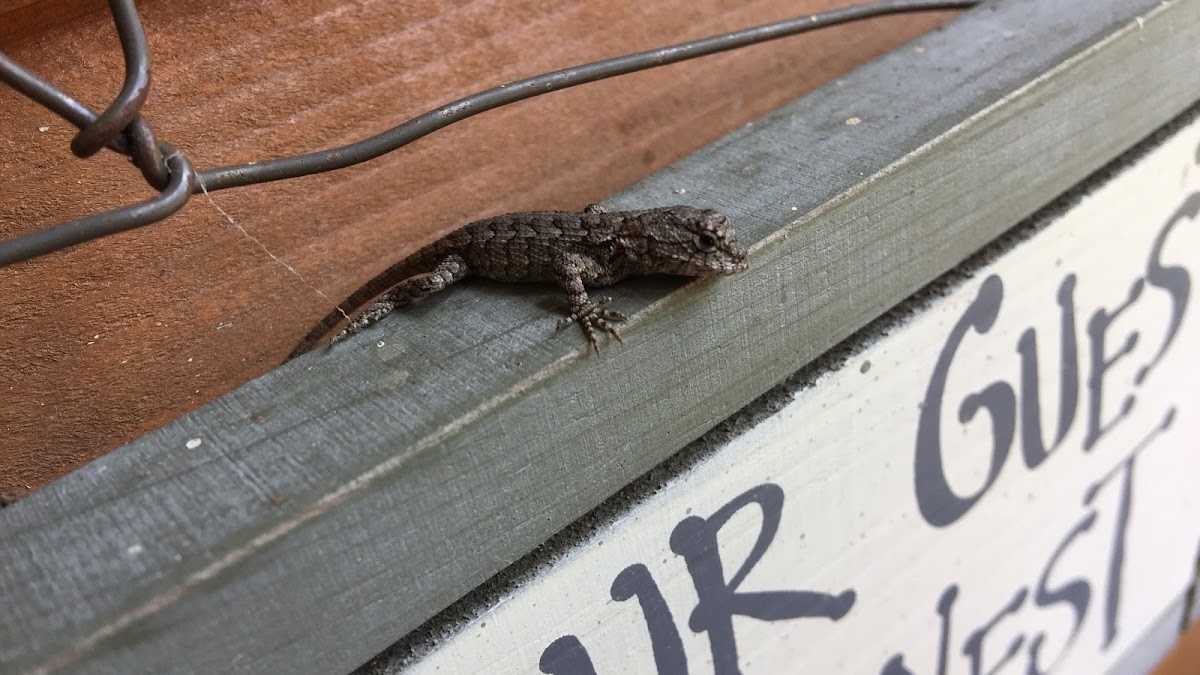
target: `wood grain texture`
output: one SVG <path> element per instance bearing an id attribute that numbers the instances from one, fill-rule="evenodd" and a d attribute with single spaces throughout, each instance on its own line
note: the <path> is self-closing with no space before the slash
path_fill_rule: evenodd
<path id="1" fill-rule="evenodd" d="M 345 171 L 213 194 L 213 201 L 247 231 L 245 235 L 201 195 L 167 222 L 0 271 L 0 430 L 0 489 L 23 494 L 273 368 L 332 305 L 389 264 L 447 231 L 477 218 L 515 210 L 582 208 L 938 23 L 948 15 L 931 14 L 869 21 L 579 88 L 484 114 L 380 159 Z M 179 3 L 153 0 L 139 4 L 152 53 L 154 81 L 144 113 L 158 134 L 186 151 L 199 168 L 275 157 L 355 141 L 464 94 L 538 72 L 850 3 L 846 0 L 664 0 L 634 5 L 616 1 L 445 0 Z M 74 129 L 11 91 L 0 88 L 0 117 L 7 127 L 0 148 L 0 236 L 11 236 L 150 195 L 137 171 L 111 152 L 80 162 L 66 150 Z M 11 49 L 14 58 L 99 110 L 121 86 L 121 59 L 110 17 L 92 13 Z"/>
<path id="2" fill-rule="evenodd" d="M 1083 15 L 1074 0 L 1001 0 L 867 66 L 698 152 L 606 202 L 612 208 L 682 200 L 725 210 L 754 249 L 749 273 L 690 284 L 664 279 L 627 283 L 612 290 L 630 319 L 623 346 L 590 358 L 574 334 L 552 337 L 555 303 L 543 288 L 475 283 L 417 304 L 328 355 L 314 354 L 273 371 L 0 511 L 0 661 L 12 667 L 109 671 L 189 669 L 228 672 L 338 672 L 357 665 L 790 373 L 974 251 L 1200 98 L 1194 46 L 1200 38 L 1200 4 L 1189 0 L 1096 0 Z"/>
<path id="3" fill-rule="evenodd" d="M 56 27 L 67 25 L 73 20 L 90 13 L 95 14 L 106 14 L 106 4 L 101 0 L 0 0 L 0 49 L 24 41 L 37 40 Z"/>

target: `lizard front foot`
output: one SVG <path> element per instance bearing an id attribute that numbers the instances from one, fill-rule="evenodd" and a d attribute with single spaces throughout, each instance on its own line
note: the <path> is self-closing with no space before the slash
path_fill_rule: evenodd
<path id="1" fill-rule="evenodd" d="M 610 297 L 603 297 L 574 309 L 570 315 L 559 320 L 556 328 L 560 331 L 572 323 L 578 323 L 595 352 L 599 353 L 597 330 L 602 331 L 610 335 L 619 342 L 623 342 L 617 330 L 610 322 L 625 322 L 628 318 L 619 312 L 601 308 L 612 301 Z"/>

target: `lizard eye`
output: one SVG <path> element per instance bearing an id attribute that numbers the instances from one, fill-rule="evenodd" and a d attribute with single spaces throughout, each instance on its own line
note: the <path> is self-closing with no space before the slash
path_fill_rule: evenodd
<path id="1" fill-rule="evenodd" d="M 717 250 L 718 244 L 717 238 L 711 232 L 702 232 L 697 234 L 694 241 L 696 245 L 702 252 L 709 253 L 713 252 Z"/>

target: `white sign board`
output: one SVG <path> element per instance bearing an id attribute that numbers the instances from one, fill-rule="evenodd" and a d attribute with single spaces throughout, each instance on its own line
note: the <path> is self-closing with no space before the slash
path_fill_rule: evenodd
<path id="1" fill-rule="evenodd" d="M 1200 541 L 1200 242 L 1200 123 L 1192 123 L 1018 247 L 979 270 L 975 276 L 796 396 L 794 401 L 625 514 L 411 666 L 418 673 L 823 673 L 948 674 L 1104 673 L 1178 600 L 1191 578 Z"/>

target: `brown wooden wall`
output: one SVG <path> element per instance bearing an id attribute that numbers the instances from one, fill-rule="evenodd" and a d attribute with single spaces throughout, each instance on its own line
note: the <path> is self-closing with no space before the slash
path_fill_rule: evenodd
<path id="1" fill-rule="evenodd" d="M 337 301 L 393 261 L 452 228 L 480 216 L 525 209 L 574 209 L 621 188 L 947 19 L 946 13 L 877 19 L 570 90 L 483 114 L 373 162 L 336 173 L 214 193 L 215 206 L 201 195 L 166 222 L 0 270 L 0 491 L 27 492 L 251 379 L 277 365 L 314 322 L 332 307 L 316 289 Z M 569 65 L 850 3 L 846 0 L 660 0 L 636 3 L 611 0 L 412 0 L 389 2 L 220 0 L 203 4 L 149 0 L 138 4 L 148 33 L 155 78 L 144 114 L 160 137 L 183 149 L 200 169 L 349 143 L 477 89 Z M 0 236 L 7 237 L 151 195 L 137 171 L 112 152 L 78 161 L 67 150 L 74 128 L 5 87 L 0 87 Z M 123 60 L 103 2 L 0 0 L 0 44 L 11 56 L 99 111 L 120 88 Z M 265 251 L 295 267 L 295 275 Z M 229 224 L 217 205 L 245 230 Z"/>
<path id="2" fill-rule="evenodd" d="M 1152 675 L 1194 675 L 1200 672 L 1200 622 L 1196 622 L 1186 631 L 1181 636 L 1174 648 L 1154 670 Z"/>

